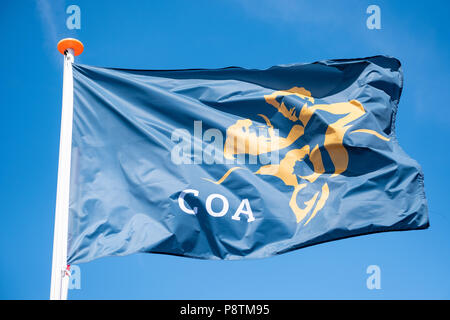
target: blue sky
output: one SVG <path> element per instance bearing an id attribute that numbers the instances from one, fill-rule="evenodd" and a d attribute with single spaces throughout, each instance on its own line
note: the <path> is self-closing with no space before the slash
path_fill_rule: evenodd
<path id="1" fill-rule="evenodd" d="M 265 68 L 275 65 L 335 58 L 354 58 L 380 54 L 393 55 L 402 62 L 405 79 L 397 120 L 397 136 L 404 150 L 422 165 L 425 175 L 425 186 L 429 205 L 431 226 L 428 230 L 376 234 L 332 242 L 261 260 L 235 261 L 203 261 L 170 256 L 145 254 L 106 258 L 81 265 L 81 290 L 70 290 L 70 299 L 411 299 L 450 298 L 450 219 L 448 202 L 450 117 L 449 94 L 450 28 L 448 23 L 449 1 L 305 1 L 241 1 L 87 1 L 21 1 L 3 0 L 0 12 L 1 47 L 0 56 L 0 136 L 1 140 L 0 175 L 0 190 L 2 229 L 0 233 L 0 299 L 47 299 L 49 295 L 54 212 L 55 207 L 62 83 L 62 57 L 56 50 L 56 42 L 63 37 L 78 37 L 85 45 L 85 52 L 75 60 L 79 63 L 100 66 L 149 69 L 240 66 L 251 68 Z M 76 3 L 81 9 L 81 30 L 75 32 L 66 28 L 66 7 Z M 367 290 L 366 285 L 366 267 L 373 264 L 381 267 L 381 290 Z M 371 3 L 381 7 L 381 30 L 368 30 L 366 9 Z"/>

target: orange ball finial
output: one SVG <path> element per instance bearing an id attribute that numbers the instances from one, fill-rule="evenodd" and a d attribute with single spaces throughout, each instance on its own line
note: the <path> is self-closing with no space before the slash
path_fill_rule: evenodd
<path id="1" fill-rule="evenodd" d="M 74 51 L 74 55 L 77 56 L 81 54 L 83 52 L 84 48 L 82 42 L 76 39 L 72 38 L 67 38 L 60 40 L 57 45 L 57 48 L 60 53 L 64 55 L 66 50 L 69 49 L 73 49 Z"/>

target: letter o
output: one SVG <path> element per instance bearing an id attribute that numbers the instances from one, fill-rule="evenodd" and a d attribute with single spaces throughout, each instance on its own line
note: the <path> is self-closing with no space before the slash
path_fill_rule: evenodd
<path id="1" fill-rule="evenodd" d="M 207 197 L 206 202 L 206 209 L 209 214 L 214 217 L 220 217 L 224 216 L 227 212 L 229 208 L 229 203 L 226 197 L 220 194 L 212 194 Z M 221 199 L 223 203 L 223 207 L 221 211 L 219 212 L 214 212 L 212 209 L 212 201 L 217 198 Z"/>

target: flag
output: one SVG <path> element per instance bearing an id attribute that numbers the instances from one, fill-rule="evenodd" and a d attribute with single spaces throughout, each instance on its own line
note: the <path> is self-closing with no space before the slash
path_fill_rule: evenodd
<path id="1" fill-rule="evenodd" d="M 395 120 L 403 83 L 400 61 L 392 57 L 376 56 L 362 59 L 320 61 L 309 64 L 281 65 L 262 70 L 240 68 L 168 70 L 136 70 L 104 68 L 73 64 L 74 100 L 68 242 L 68 263 L 75 264 L 110 255 L 125 255 L 138 252 L 159 253 L 206 259 L 262 258 L 325 242 L 370 233 L 428 228 L 429 223 L 421 167 L 401 149 L 395 135 Z"/>

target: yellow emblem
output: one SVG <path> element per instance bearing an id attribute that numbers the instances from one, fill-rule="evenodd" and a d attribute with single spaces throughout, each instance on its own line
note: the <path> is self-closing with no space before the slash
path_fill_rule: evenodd
<path id="1" fill-rule="evenodd" d="M 267 116 L 259 114 L 264 120 L 268 128 L 268 137 L 259 135 L 249 129 L 254 123 L 249 119 L 238 120 L 227 129 L 224 147 L 224 158 L 233 160 L 236 154 L 258 155 L 288 148 L 286 153 L 279 163 L 261 166 L 254 174 L 274 176 L 282 180 L 285 185 L 294 187 L 289 204 L 296 217 L 297 223 L 304 221 L 304 225 L 308 224 L 324 206 L 329 196 L 330 192 L 328 184 L 324 182 L 317 192 L 311 197 L 303 201 L 303 207 L 299 207 L 297 198 L 300 192 L 310 184 L 315 182 L 325 171 L 322 155 L 319 144 L 314 146 L 306 145 L 302 148 L 289 150 L 290 146 L 305 134 L 305 129 L 313 114 L 317 111 L 325 111 L 331 114 L 339 116 L 336 121 L 328 125 L 324 139 L 323 146 L 334 166 L 334 171 L 329 178 L 337 177 L 347 169 L 349 158 L 348 153 L 342 141 L 347 132 L 354 133 L 367 133 L 385 141 L 390 139 L 375 131 L 367 129 L 350 130 L 352 126 L 351 122 L 363 116 L 366 112 L 362 104 L 358 100 L 328 104 L 317 104 L 309 91 L 303 88 L 295 87 L 288 90 L 276 91 L 269 95 L 264 96 L 266 102 L 278 110 L 285 118 L 294 123 L 286 137 L 281 137 L 275 134 L 274 128 Z M 297 162 L 304 161 L 305 157 L 309 157 L 314 169 L 312 174 L 305 176 L 295 175 L 294 168 Z M 285 97 L 294 95 L 305 102 L 298 113 L 294 107 L 288 109 Z M 243 167 L 233 167 L 226 172 L 218 181 L 205 180 L 218 184 L 224 182 L 232 172 Z"/>

